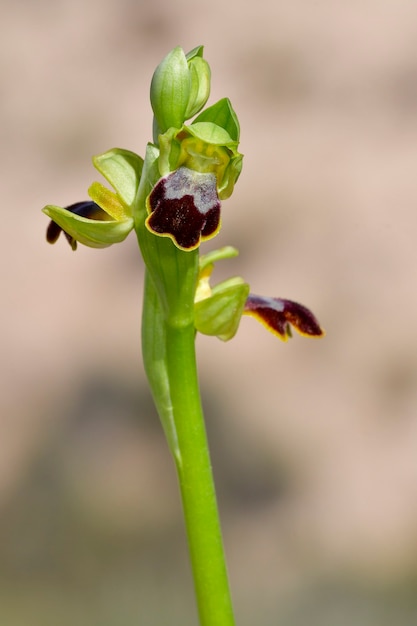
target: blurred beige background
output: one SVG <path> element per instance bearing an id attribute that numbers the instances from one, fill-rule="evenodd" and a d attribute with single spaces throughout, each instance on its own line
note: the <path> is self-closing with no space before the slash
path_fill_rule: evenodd
<path id="1" fill-rule="evenodd" d="M 417 623 L 417 300 L 415 290 L 417 259 L 417 4 L 412 0 L 223 2 L 96 0 L 2 0 L 1 8 L 1 178 L 2 182 L 0 444 L 0 623 L 9 626 L 114 626 L 195 624 L 196 618 L 174 471 L 146 386 L 140 358 L 140 319 L 143 270 L 133 234 L 124 245 L 96 251 L 81 247 L 74 254 L 63 239 L 52 248 L 45 241 L 46 218 L 39 211 L 47 202 L 64 205 L 83 199 L 95 176 L 90 157 L 117 145 L 143 154 L 152 131 L 148 84 L 156 65 L 175 44 L 188 50 L 202 42 L 213 73 L 211 101 L 229 95 L 241 120 L 244 170 L 233 197 L 224 204 L 222 233 L 204 249 L 227 243 L 239 247 L 240 257 L 223 265 L 216 276 L 243 274 L 254 292 L 297 299 L 312 308 L 328 332 L 323 342 L 295 337 L 285 345 L 245 317 L 237 337 L 228 344 L 200 336 L 198 348 L 203 393 L 220 501 L 228 560 L 239 626 L 284 626 L 407 626 Z"/>

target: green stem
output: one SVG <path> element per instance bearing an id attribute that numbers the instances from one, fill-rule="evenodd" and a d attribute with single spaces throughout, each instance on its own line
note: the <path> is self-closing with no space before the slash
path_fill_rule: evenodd
<path id="1" fill-rule="evenodd" d="M 166 343 L 164 319 L 157 292 L 148 271 L 145 271 L 144 300 L 142 316 L 142 352 L 145 371 L 149 382 L 155 405 L 165 432 L 169 447 L 176 460 L 179 454 L 170 390 L 166 359 Z"/>
<path id="2" fill-rule="evenodd" d="M 142 344 L 144 363 L 154 398 L 176 466 L 181 494 L 198 608 L 201 626 L 234 626 L 233 612 L 227 575 L 217 503 L 199 389 L 195 352 L 195 329 L 190 316 L 172 316 L 166 319 L 154 283 L 146 271 L 142 325 Z"/>
<path id="3" fill-rule="evenodd" d="M 168 323 L 166 329 L 167 362 L 178 445 L 180 453 L 176 460 L 176 465 L 179 479 L 196 594 L 201 626 L 234 626 L 234 619 L 228 581 L 214 484 L 198 384 L 195 354 L 195 331 L 193 325 L 175 326 Z"/>

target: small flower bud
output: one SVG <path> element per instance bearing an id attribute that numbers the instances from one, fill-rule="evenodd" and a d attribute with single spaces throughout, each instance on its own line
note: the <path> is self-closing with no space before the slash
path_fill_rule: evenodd
<path id="1" fill-rule="evenodd" d="M 165 133 L 170 127 L 181 128 L 186 118 L 186 114 L 191 90 L 189 69 L 186 57 L 182 48 L 176 47 L 166 56 L 156 69 L 152 77 L 150 95 L 151 103 L 158 128 L 160 133 Z"/>
<path id="2" fill-rule="evenodd" d="M 155 71 L 152 79 L 150 97 L 155 119 L 155 125 L 156 135 L 163 134 L 171 128 L 181 129 L 185 121 L 197 114 L 207 102 L 210 92 L 210 84 L 211 74 L 209 65 L 203 58 L 203 46 L 198 46 L 186 55 L 180 47 L 176 47 L 164 58 Z"/>

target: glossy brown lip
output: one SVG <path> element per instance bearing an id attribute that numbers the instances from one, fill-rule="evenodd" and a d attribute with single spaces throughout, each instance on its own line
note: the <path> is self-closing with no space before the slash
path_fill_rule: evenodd
<path id="1" fill-rule="evenodd" d="M 83 217 L 100 221 L 105 221 L 109 219 L 109 215 L 98 205 L 92 201 L 81 201 L 65 207 L 68 211 Z M 77 241 L 52 220 L 51 220 L 47 228 L 46 235 L 47 241 L 52 244 L 58 240 L 61 232 L 63 232 L 70 245 L 73 250 L 77 250 Z"/>
<path id="2" fill-rule="evenodd" d="M 185 250 L 191 250 L 199 246 L 200 240 L 214 236 L 220 228 L 220 202 L 217 195 L 217 188 L 216 177 L 210 173 L 203 174 L 195 172 L 185 167 L 182 167 L 157 182 L 148 199 L 148 205 L 151 211 L 146 223 L 149 229 L 156 234 L 168 236 L 172 238 L 178 247 Z"/>
<path id="3" fill-rule="evenodd" d="M 313 313 L 305 306 L 291 300 L 279 298 L 265 297 L 254 294 L 249 294 L 245 307 L 244 313 L 253 317 L 259 321 L 269 330 L 285 341 L 291 336 L 291 326 L 295 328 L 301 335 L 309 337 L 321 337 L 325 334 L 319 323 Z"/>

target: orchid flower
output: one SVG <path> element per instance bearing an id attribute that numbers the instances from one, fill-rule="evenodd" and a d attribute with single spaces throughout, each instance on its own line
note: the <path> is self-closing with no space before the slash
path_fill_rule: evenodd
<path id="1" fill-rule="evenodd" d="M 222 222 L 222 203 L 231 196 L 242 169 L 243 156 L 239 152 L 240 128 L 237 116 L 229 100 L 225 98 L 204 109 L 210 93 L 211 71 L 203 56 L 203 46 L 198 46 L 187 54 L 179 47 L 173 49 L 157 67 L 152 78 L 150 98 L 154 115 L 152 140 L 146 147 L 144 158 L 128 150 L 115 148 L 93 158 L 93 164 L 114 190 L 95 181 L 88 191 L 90 199 L 63 208 L 50 204 L 42 210 L 51 220 L 47 229 L 47 241 L 55 243 L 62 230 L 74 251 L 79 243 L 92 247 L 104 247 L 123 241 L 134 229 L 146 269 L 142 323 L 142 352 L 145 371 L 176 467 L 182 498 L 201 626 L 233 626 L 234 622 L 208 447 L 206 438 L 196 369 L 195 336 L 197 332 L 218 337 L 225 342 L 232 339 L 238 330 L 242 314 L 254 317 L 285 342 L 291 334 L 291 326 L 304 336 L 318 337 L 324 334 L 314 315 L 305 307 L 290 300 L 258 296 L 250 293 L 250 286 L 240 277 L 233 277 L 212 287 L 209 282 L 216 262 L 237 255 L 237 250 L 229 246 L 200 255 L 200 244 L 218 235 Z"/>

